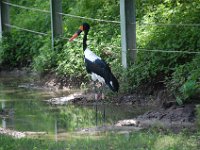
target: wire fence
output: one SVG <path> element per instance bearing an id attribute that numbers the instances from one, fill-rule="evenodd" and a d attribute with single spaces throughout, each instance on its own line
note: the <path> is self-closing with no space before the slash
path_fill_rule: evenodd
<path id="1" fill-rule="evenodd" d="M 37 9 L 37 8 L 28 7 L 24 6 L 11 3 L 3 1 L 2 3 L 7 5 L 19 8 L 33 11 L 41 12 L 46 13 L 50 13 L 50 11 L 46 10 Z"/>
<path id="2" fill-rule="evenodd" d="M 197 24 L 188 24 L 184 23 L 183 25 L 183 23 L 179 23 L 175 24 L 174 22 L 174 24 L 168 23 L 170 24 L 158 23 L 144 23 L 141 22 L 137 23 L 132 23 L 130 24 L 135 24 L 141 26 L 178 26 L 193 27 L 200 27 L 200 24 L 195 23 Z"/>
<path id="3" fill-rule="evenodd" d="M 19 27 L 14 25 L 8 24 L 4 24 L 8 27 L 15 28 L 16 29 L 29 32 L 36 34 L 43 35 L 47 36 L 49 34 L 46 33 L 35 31 L 24 28 Z"/>
<path id="4" fill-rule="evenodd" d="M 159 52 L 163 53 L 161 52 L 166 53 L 178 53 L 193 54 L 200 54 L 200 52 L 192 51 L 193 50 L 189 51 L 183 51 L 171 50 L 167 49 L 169 50 L 157 49 L 142 49 L 138 48 L 136 49 L 132 49 L 132 51 L 138 51 L 153 52 Z"/>
<path id="5" fill-rule="evenodd" d="M 169 53 L 177 53 L 194 54 L 200 54 L 200 52 L 192 51 L 181 51 L 165 49 L 146 49 L 137 48 L 135 49 L 131 49 L 128 51 L 139 51 L 152 52 Z M 109 23 L 114 24 L 119 24 L 120 26 L 120 21 L 110 20 L 99 19 L 82 16 L 75 15 L 71 14 L 61 13 L 62 12 L 57 12 L 57 14 L 64 16 L 69 16 L 67 17 L 82 19 L 99 22 Z M 200 24 L 196 23 L 192 24 L 188 24 L 180 23 L 175 24 L 150 23 L 144 23 L 141 22 L 137 23 L 130 23 L 133 24 L 141 26 L 177 26 L 194 27 L 200 27 Z M 11 3 L 2 1 L 2 3 L 10 6 L 22 9 L 26 9 L 27 10 L 39 12 L 46 13 L 50 15 L 51 12 L 48 10 L 44 10 L 36 8 L 28 7 Z M 5 24 L 8 27 L 13 28 L 15 29 L 24 31 L 29 32 L 40 35 L 46 36 L 50 35 L 49 34 L 32 30 L 30 29 L 25 28 L 16 26 L 17 25 Z M 60 38 L 68 40 L 70 39 L 65 37 L 60 36 Z M 121 48 L 122 47 L 112 46 L 113 47 L 117 48 Z M 80 41 L 76 40 L 74 41 L 78 42 Z"/>
<path id="6" fill-rule="evenodd" d="M 69 14 L 62 13 L 58 12 L 58 14 L 65 16 L 71 17 L 74 18 L 82 19 L 94 21 L 108 23 L 120 24 L 120 22 L 118 21 L 114 21 L 108 20 L 98 19 L 86 17 L 80 16 Z"/>

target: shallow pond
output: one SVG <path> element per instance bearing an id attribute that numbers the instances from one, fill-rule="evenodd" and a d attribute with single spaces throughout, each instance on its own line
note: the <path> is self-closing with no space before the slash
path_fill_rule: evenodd
<path id="1" fill-rule="evenodd" d="M 137 115 L 142 113 L 145 110 L 138 109 L 134 107 L 127 105 L 90 105 L 86 106 L 74 105 L 56 106 L 52 106 L 44 101 L 53 98 L 57 97 L 66 96 L 71 93 L 59 91 L 55 92 L 50 90 L 38 88 L 29 88 L 23 85 L 30 85 L 34 87 L 30 79 L 26 80 L 14 77 L 5 77 L 0 79 L 0 108 L 1 114 L 0 118 L 1 120 L 0 127 L 7 128 L 19 131 L 23 131 L 44 132 L 48 134 L 40 138 L 52 138 L 56 140 L 63 139 L 70 137 L 73 132 L 83 128 L 87 128 L 91 127 L 109 125 L 115 124 L 118 120 L 123 119 L 127 119 L 132 118 Z"/>

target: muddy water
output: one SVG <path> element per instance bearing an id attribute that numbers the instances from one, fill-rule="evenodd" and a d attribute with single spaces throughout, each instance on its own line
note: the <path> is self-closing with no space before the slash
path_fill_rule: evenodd
<path id="1" fill-rule="evenodd" d="M 117 122 L 118 120 L 126 118 L 127 119 L 132 118 L 137 115 L 142 113 L 143 110 L 135 108 L 131 106 L 123 105 L 125 106 L 107 105 L 98 105 L 82 106 L 78 105 L 52 106 L 43 101 L 55 97 L 67 96 L 70 92 L 64 92 L 60 91 L 54 92 L 50 90 L 39 88 L 32 84 L 30 79 L 23 79 L 11 77 L 5 77 L 0 79 L 0 127 L 20 131 L 42 132 L 46 133 L 39 138 L 52 138 L 56 140 L 63 139 L 70 136 L 71 138 L 73 132 L 82 128 L 85 128 L 98 126 L 111 125 Z"/>

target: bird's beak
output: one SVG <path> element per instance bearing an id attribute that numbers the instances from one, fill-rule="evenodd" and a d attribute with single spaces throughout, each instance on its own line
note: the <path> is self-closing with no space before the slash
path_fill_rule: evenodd
<path id="1" fill-rule="evenodd" d="M 69 40 L 69 42 L 71 42 L 80 35 L 80 34 L 83 30 L 83 27 L 81 25 L 79 29 Z"/>

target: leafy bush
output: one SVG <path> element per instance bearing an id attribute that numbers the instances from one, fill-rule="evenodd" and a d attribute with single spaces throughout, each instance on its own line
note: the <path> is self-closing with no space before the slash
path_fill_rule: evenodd
<path id="1" fill-rule="evenodd" d="M 162 3 L 155 1 L 151 1 L 149 2 L 143 2 L 138 4 L 140 7 L 143 6 L 141 12 L 144 13 L 140 20 L 141 24 L 137 28 L 138 34 L 138 39 L 137 43 L 140 48 L 161 50 L 163 49 L 167 51 L 193 51 L 200 52 L 200 48 L 199 44 L 200 40 L 199 28 L 196 26 L 189 26 L 186 24 L 192 24 L 200 21 L 200 17 L 196 13 L 200 12 L 199 5 L 197 1 L 193 1 L 193 3 L 189 3 L 186 1 L 165 1 Z M 199 95 L 199 85 L 200 73 L 199 75 L 200 58 L 198 54 L 176 53 L 145 52 L 139 51 L 136 65 L 131 68 L 135 77 L 135 82 L 134 80 L 133 85 L 138 85 L 145 82 L 151 82 L 155 78 L 161 74 L 164 74 L 162 80 L 168 89 L 176 98 L 177 102 L 180 104 L 189 100 L 193 97 Z M 152 23 L 152 25 L 147 26 L 142 24 L 142 23 Z M 172 24 L 167 26 L 163 26 L 162 24 Z M 197 5 L 199 6 L 194 9 L 193 5 Z M 187 25 L 175 25 L 183 23 Z M 154 4 L 150 5 L 151 2 Z"/>
<path id="2" fill-rule="evenodd" d="M 32 61 L 34 56 L 38 53 L 38 50 L 41 46 L 43 44 L 40 36 L 36 36 L 32 34 L 28 33 L 25 34 L 25 33 L 12 32 L 12 34 L 8 34 L 4 35 L 2 40 L 1 43 L 0 56 L 1 60 L 0 62 L 3 66 L 10 67 L 21 67 L 28 66 L 30 65 Z"/>
<path id="3" fill-rule="evenodd" d="M 45 72 L 50 71 L 51 68 L 52 70 L 55 65 L 57 53 L 57 51 L 54 51 L 51 47 L 51 40 L 49 38 L 45 38 L 47 39 L 44 39 L 44 43 L 38 50 L 37 56 L 36 54 L 33 59 L 32 64 L 33 69 L 35 69 L 37 71 L 41 72 Z"/>
<path id="4" fill-rule="evenodd" d="M 177 100 L 178 103 L 181 104 L 187 100 L 190 100 L 191 98 L 200 94 L 200 70 L 199 66 L 200 62 L 200 55 L 197 55 L 195 59 L 192 59 L 194 60 L 183 65 L 177 66 L 172 74 L 172 76 L 170 80 L 168 80 L 167 85 L 168 87 L 175 96 L 176 96 Z"/>

